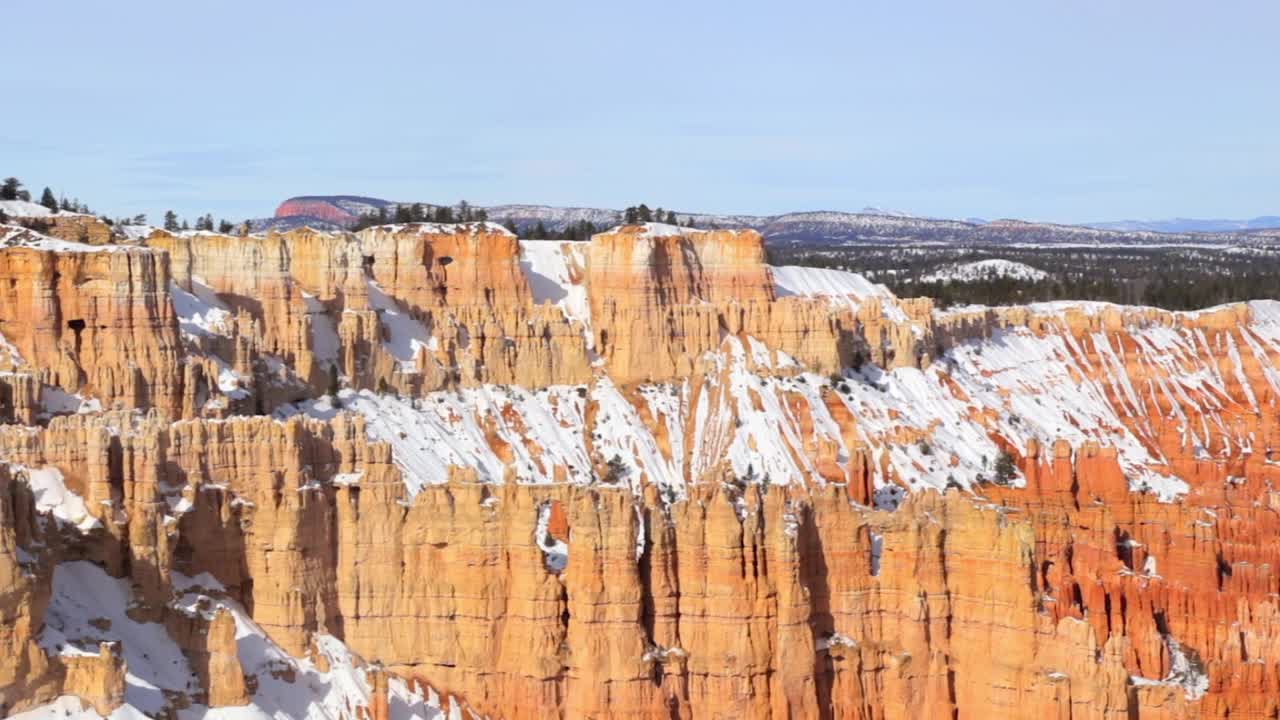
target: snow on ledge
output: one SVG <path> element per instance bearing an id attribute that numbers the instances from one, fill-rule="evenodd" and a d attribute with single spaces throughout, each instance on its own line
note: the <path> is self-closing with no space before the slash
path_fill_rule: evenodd
<path id="1" fill-rule="evenodd" d="M 411 232 L 419 234 L 439 235 L 476 234 L 483 232 L 511 237 L 516 237 L 510 230 L 498 223 L 487 221 L 457 223 L 442 223 L 428 222 L 391 224 L 375 226 L 368 229 L 372 231 L 392 233 Z"/>
<path id="2" fill-rule="evenodd" d="M 590 326 L 590 309 L 585 282 L 586 250 L 587 243 L 545 240 L 541 241 L 520 240 L 521 253 L 520 266 L 528 282 L 535 304 L 549 303 L 559 307 L 567 319 L 581 321 Z M 592 337 L 590 332 L 586 332 L 589 345 Z"/>
<path id="3" fill-rule="evenodd" d="M 134 246 L 112 245 L 94 245 L 57 239 L 22 227 L 7 225 L 0 225 L 0 250 L 22 248 L 50 252 L 73 253 L 116 253 L 134 249 L 150 252 L 149 248 Z"/>
<path id="4" fill-rule="evenodd" d="M 9 217 L 18 218 L 79 217 L 93 217 L 89 214 L 60 210 L 55 212 L 38 203 L 20 200 L 0 200 L 0 211 Z"/>
<path id="5" fill-rule="evenodd" d="M 100 521 L 91 515 L 83 498 L 67 487 L 61 471 L 55 466 L 32 468 L 20 465 L 10 465 L 11 469 L 25 471 L 35 499 L 36 511 L 51 514 L 58 522 L 73 526 L 83 533 L 101 527 Z"/>
<path id="6" fill-rule="evenodd" d="M 879 300 L 886 317 L 896 322 L 907 322 L 906 316 L 896 304 L 897 297 L 883 285 L 874 283 L 861 275 L 839 270 L 799 266 L 771 266 L 776 294 L 778 298 L 793 296 L 816 298 L 821 297 L 828 298 L 832 304 L 845 304 L 854 311 L 860 304 L 869 300 Z"/>

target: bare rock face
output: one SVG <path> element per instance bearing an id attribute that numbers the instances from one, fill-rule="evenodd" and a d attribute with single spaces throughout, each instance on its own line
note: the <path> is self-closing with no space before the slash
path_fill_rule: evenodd
<path id="1" fill-rule="evenodd" d="M 894 316 L 887 317 L 881 299 L 780 297 L 765 257 L 763 238 L 754 231 L 704 231 L 649 224 L 623 227 L 593 237 L 589 248 L 588 280 L 596 349 L 606 362 L 610 376 L 620 382 L 660 381 L 683 377 L 701 369 L 704 354 L 718 350 L 725 335 L 748 336 L 819 373 L 828 373 L 869 360 L 890 366 L 919 364 L 926 351 L 931 303 L 902 302 L 910 317 L 893 301 Z"/>
<path id="2" fill-rule="evenodd" d="M 101 715 L 126 705 L 155 714 L 234 706 L 249 716 L 306 712 L 278 698 L 306 698 L 334 716 L 378 718 L 453 708 L 482 717 L 777 718 L 1062 717 L 1107 719 L 1276 717 L 1280 692 L 1280 622 L 1275 601 L 1280 553 L 1280 306 L 1265 301 L 1188 314 L 1090 304 L 938 312 L 927 299 L 901 300 L 851 274 L 767 266 L 758 234 L 631 225 L 579 244 L 522 242 L 492 224 L 415 224 L 333 234 L 305 229 L 256 237 L 154 232 L 143 247 L 91 247 L 10 231 L 0 254 L 11 297 L 0 308 L 0 386 L 0 634 L 0 700 L 5 714 L 76 696 Z M 83 610 L 66 578 L 100 577 L 94 590 L 120 607 L 111 623 Z M 101 402 L 101 409 L 49 412 L 50 388 Z M 136 682 L 155 683 L 146 709 Z"/>
<path id="3" fill-rule="evenodd" d="M 753 303 L 767 303 L 773 296 L 772 285 L 763 261 L 763 241 L 755 231 L 695 232 L 661 226 L 626 226 L 593 237 L 588 263 L 591 314 L 601 354 L 608 364 L 610 375 L 624 382 L 663 379 L 690 374 L 703 353 L 719 346 L 724 324 L 739 325 Z M 711 248 L 705 259 L 699 250 Z"/>

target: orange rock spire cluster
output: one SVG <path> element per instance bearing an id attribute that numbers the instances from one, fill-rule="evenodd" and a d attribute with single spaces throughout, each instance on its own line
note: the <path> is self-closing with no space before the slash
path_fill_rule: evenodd
<path id="1" fill-rule="evenodd" d="M 620 227 L 581 244 L 521 241 L 494 224 L 380 226 L 352 234 L 304 230 L 248 236 L 154 231 L 142 240 L 50 238 L 30 228 L 0 228 L 0 592 L 0 715 L 55 708 L 104 716 L 125 706 L 161 717 L 234 706 L 247 713 L 382 718 L 410 712 L 498 718 L 916 718 L 920 717 L 1267 718 L 1280 714 L 1280 426 L 1280 304 L 1258 302 L 1187 314 L 1086 303 L 939 312 L 926 300 L 902 300 L 850 273 L 768 266 L 759 234 L 649 225 Z"/>

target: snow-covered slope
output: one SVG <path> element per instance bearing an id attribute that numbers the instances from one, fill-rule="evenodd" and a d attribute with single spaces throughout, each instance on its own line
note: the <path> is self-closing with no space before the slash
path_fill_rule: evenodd
<path id="1" fill-rule="evenodd" d="M 894 302 L 894 296 L 885 286 L 871 282 L 862 275 L 839 270 L 796 266 L 785 266 L 771 268 L 777 297 L 797 296 L 808 297 L 824 297 L 834 304 L 843 304 L 855 309 L 859 304 L 872 299 L 880 301 L 884 312 L 894 320 L 904 322 L 906 318 Z"/>
<path id="2" fill-rule="evenodd" d="M 1048 277 L 1048 273 L 1032 266 L 1013 261 L 995 258 L 967 263 L 950 265 L 939 269 L 920 278 L 921 282 L 961 283 L 1005 278 L 1026 281 L 1039 281 Z"/>
<path id="3" fill-rule="evenodd" d="M 64 216 L 85 216 L 84 214 L 67 211 L 60 211 L 54 212 L 40 204 L 21 200 L 0 200 L 0 212 L 12 218 L 43 218 L 55 215 Z"/>
<path id="4" fill-rule="evenodd" d="M 1063 439 L 1078 449 L 1087 443 L 1113 448 L 1132 488 L 1170 499 L 1188 490 L 1159 449 L 1169 433 L 1164 418 L 1178 418 L 1182 444 L 1204 454 L 1211 448 L 1248 447 L 1255 441 L 1233 427 L 1225 401 L 1256 408 L 1263 393 L 1280 390 L 1280 373 L 1267 372 L 1272 389 L 1249 386 L 1241 363 L 1271 365 L 1280 348 L 1280 304 L 1263 302 L 1250 305 L 1251 322 L 1240 340 L 1219 340 L 1221 347 L 1208 349 L 1200 331 L 1154 324 L 1126 334 L 1128 361 L 1122 361 L 1117 338 L 1101 332 L 1083 336 L 1011 326 L 985 339 L 960 343 L 927 369 L 905 367 L 887 370 L 868 364 L 833 377 L 803 371 L 795 360 L 751 337 L 726 336 L 719 350 L 706 356 L 712 372 L 689 380 L 618 387 L 604 374 L 586 385 L 552 387 L 535 391 L 499 386 L 436 392 L 419 399 L 344 391 L 338 401 L 328 398 L 280 408 L 278 418 L 301 413 L 324 419 L 346 411 L 364 415 L 370 437 L 389 443 L 411 492 L 448 480 L 450 465 L 473 468 L 482 482 L 597 483 L 604 463 L 615 457 L 626 469 L 625 482 L 638 492 L 648 483 L 675 498 L 683 496 L 686 485 L 722 465 L 739 477 L 784 484 L 820 485 L 831 481 L 813 455 L 814 446 L 833 446 L 837 465 L 844 469 L 858 447 L 869 448 L 885 462 L 870 469 L 876 487 L 934 488 L 967 487 L 990 479 L 1001 450 L 995 437 L 1020 450 L 1034 440 L 1046 446 Z M 891 298 L 883 288 L 853 274 L 803 268 L 773 268 L 779 292 L 854 304 Z M 1037 306 L 1034 311 L 1050 319 L 1068 312 L 1102 313 L 1113 306 L 1062 303 Z M 1223 379 L 1212 357 L 1234 357 L 1236 377 Z"/>
<path id="5" fill-rule="evenodd" d="M 520 266 L 528 281 L 536 303 L 550 303 L 560 308 L 568 319 L 589 322 L 590 310 L 585 283 L 586 244 L 561 241 L 544 241 L 522 240 Z"/>
<path id="6" fill-rule="evenodd" d="M 280 718 L 327 720 L 357 716 L 356 707 L 370 707 L 374 689 L 364 660 L 350 653 L 341 641 L 329 635 L 318 635 L 316 645 L 328 668 L 317 665 L 316 658 L 294 658 L 278 647 L 238 603 L 223 597 L 223 588 L 207 574 L 194 579 L 176 575 L 170 609 L 179 613 L 211 619 L 220 611 L 230 612 L 234 620 L 237 654 L 244 670 L 256 687 L 249 705 L 218 708 L 173 706 L 167 694 L 198 692 L 200 685 L 195 670 L 163 624 L 136 619 L 130 609 L 136 602 L 127 581 L 114 578 L 89 561 L 60 563 L 54 570 L 52 598 L 39 639 L 46 652 L 68 656 L 97 656 L 101 643 L 117 643 L 127 665 L 124 705 L 109 716 L 116 720 L 169 716 L 185 720 L 264 720 Z M 444 720 L 441 700 L 433 690 L 388 677 L 388 700 L 392 718 Z M 91 709 L 83 709 L 78 697 L 64 696 L 49 704 L 14 716 L 23 720 L 44 720 L 100 717 Z"/>

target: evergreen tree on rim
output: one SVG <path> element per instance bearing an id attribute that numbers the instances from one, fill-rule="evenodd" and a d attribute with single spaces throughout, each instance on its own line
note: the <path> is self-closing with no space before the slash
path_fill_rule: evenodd
<path id="1" fill-rule="evenodd" d="M 59 212 L 59 207 L 58 202 L 53 193 L 49 187 L 45 187 L 41 196 L 40 204 L 54 213 Z"/>
<path id="2" fill-rule="evenodd" d="M 22 184 L 17 177 L 9 177 L 4 179 L 3 183 L 0 187 L 0 200 L 19 200 L 22 192 Z"/>

